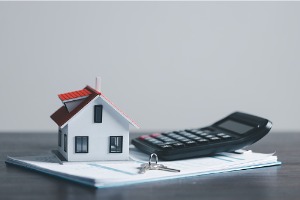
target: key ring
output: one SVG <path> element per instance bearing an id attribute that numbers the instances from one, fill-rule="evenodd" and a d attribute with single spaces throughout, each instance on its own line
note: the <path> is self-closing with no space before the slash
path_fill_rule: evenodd
<path id="1" fill-rule="evenodd" d="M 149 161 L 149 165 L 151 165 L 151 161 L 154 155 L 155 157 L 156 161 L 155 159 L 155 164 L 159 163 L 158 162 L 158 158 L 157 154 L 153 153 L 150 155 Z"/>

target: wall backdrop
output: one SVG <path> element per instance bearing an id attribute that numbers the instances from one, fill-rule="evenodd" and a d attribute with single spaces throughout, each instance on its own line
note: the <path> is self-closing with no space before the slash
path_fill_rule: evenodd
<path id="1" fill-rule="evenodd" d="M 100 75 L 102 79 L 102 91 L 142 127 L 140 131 L 155 130 L 166 130 L 205 126 L 234 111 L 238 110 L 266 117 L 274 123 L 273 131 L 300 131 L 299 112 L 300 104 L 300 2 L 0 2 L 0 127 L 0 131 L 57 131 L 56 125 L 49 117 L 61 104 L 57 94 L 80 89 L 88 85 L 94 86 L 94 77 Z"/>

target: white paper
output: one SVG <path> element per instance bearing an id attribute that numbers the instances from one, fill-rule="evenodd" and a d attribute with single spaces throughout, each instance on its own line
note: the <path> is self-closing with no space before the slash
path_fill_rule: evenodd
<path id="1" fill-rule="evenodd" d="M 18 158 L 8 157 L 6 162 L 17 165 L 29 168 L 49 174 L 58 176 L 62 178 L 101 188 L 102 187 L 110 187 L 145 182 L 186 177 L 191 176 L 209 174 L 253 168 L 276 165 L 282 164 L 277 161 L 277 156 L 270 154 L 254 153 L 249 151 L 242 154 L 228 153 L 222 153 L 214 156 L 174 161 L 159 161 L 159 163 L 175 169 L 179 169 L 181 172 L 170 172 L 159 170 L 150 170 L 143 174 L 139 174 L 139 168 L 142 163 L 148 162 L 149 156 L 140 152 L 136 148 L 131 148 L 130 151 L 131 161 L 83 162 L 74 162 L 61 165 L 56 156 L 52 154 L 41 156 L 19 157 Z"/>

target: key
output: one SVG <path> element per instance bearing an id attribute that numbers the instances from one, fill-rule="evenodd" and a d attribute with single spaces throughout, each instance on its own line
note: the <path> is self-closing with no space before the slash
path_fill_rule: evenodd
<path id="1" fill-rule="evenodd" d="M 148 170 L 160 170 L 172 172 L 180 172 L 180 170 L 169 168 L 166 166 L 162 164 L 158 164 L 158 156 L 154 153 L 150 155 L 149 162 L 147 163 L 142 164 L 139 168 L 140 169 L 139 173 L 142 174 L 146 172 Z M 152 158 L 155 157 L 155 162 L 152 162 Z"/>
<path id="2" fill-rule="evenodd" d="M 142 174 L 146 172 L 148 170 L 150 170 L 150 166 L 149 163 L 145 163 L 143 164 L 138 168 L 140 169 L 139 173 Z"/>
<path id="3" fill-rule="evenodd" d="M 169 168 L 166 166 L 162 164 L 152 164 L 154 165 L 150 166 L 150 170 L 160 170 L 172 172 L 180 172 L 180 170 L 171 168 Z"/>
<path id="4" fill-rule="evenodd" d="M 153 152 L 150 156 L 149 161 L 150 162 L 142 164 L 139 168 L 140 169 L 139 173 L 142 174 L 146 172 L 146 171 L 152 169 L 150 168 L 154 169 L 153 166 L 156 165 L 157 165 L 158 160 L 158 156 L 154 153 Z M 155 163 L 153 162 L 151 162 L 153 157 L 155 157 Z"/>
<path id="5" fill-rule="evenodd" d="M 154 153 L 153 152 L 150 156 L 149 161 L 148 163 L 145 163 L 141 165 L 139 169 L 140 169 L 139 173 L 142 174 L 146 172 L 148 170 L 154 169 L 154 167 L 152 166 L 157 165 L 158 160 L 158 156 Z M 153 157 L 155 157 L 155 163 L 153 162 L 151 162 Z"/>

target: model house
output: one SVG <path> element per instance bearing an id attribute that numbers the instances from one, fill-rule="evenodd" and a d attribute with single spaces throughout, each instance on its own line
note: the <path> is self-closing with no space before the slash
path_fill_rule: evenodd
<path id="1" fill-rule="evenodd" d="M 129 160 L 129 126 L 131 125 L 138 128 L 138 125 L 113 104 L 100 90 L 100 81 L 99 77 L 96 81 L 96 89 L 89 86 L 87 86 L 83 89 L 58 95 L 58 96 L 64 105 L 55 112 L 51 117 L 58 126 L 58 153 L 67 161 L 91 161 L 114 160 Z"/>

